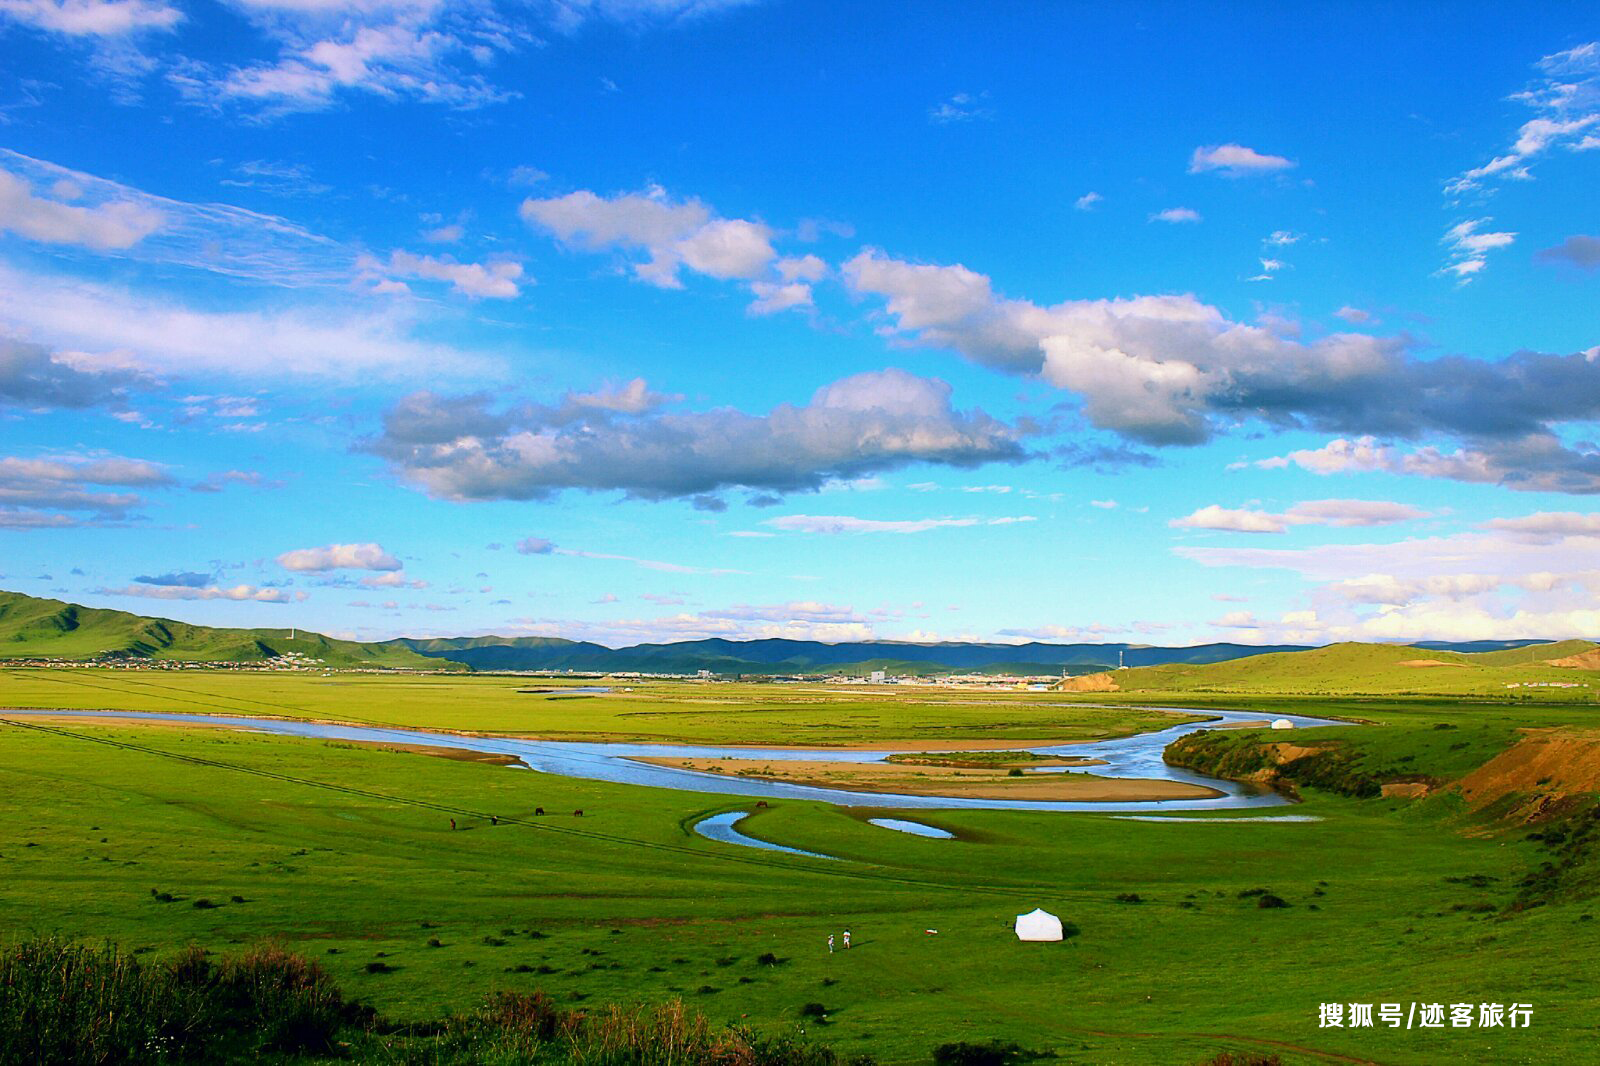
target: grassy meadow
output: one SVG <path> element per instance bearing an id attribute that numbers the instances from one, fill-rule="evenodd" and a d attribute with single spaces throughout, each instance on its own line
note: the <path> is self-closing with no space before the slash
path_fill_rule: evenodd
<path id="1" fill-rule="evenodd" d="M 348 996 L 402 1022 L 469 1010 L 491 992 L 544 990 L 565 1007 L 682 1000 L 711 1019 L 781 1032 L 801 1027 L 845 1054 L 870 1053 L 881 1063 L 926 1063 L 938 1043 L 996 1038 L 1079 1063 L 1198 1064 L 1224 1051 L 1276 1054 L 1286 1063 L 1579 1062 L 1592 1054 L 1600 997 L 1589 867 L 1527 887 L 1525 877 L 1563 859 L 1553 843 L 1442 786 L 1425 799 L 1358 798 L 1304 786 L 1301 822 L 1138 822 L 1102 815 L 975 811 L 916 812 L 912 817 L 956 832 L 957 840 L 928 840 L 869 826 L 870 811 L 782 800 L 741 823 L 754 836 L 839 858 L 813 859 L 712 843 L 690 832 L 702 815 L 754 805 L 713 796 L 575 780 L 475 762 L 346 744 L 193 727 L 78 721 L 44 729 L 0 724 L 0 926 L 10 939 L 46 933 L 165 958 L 189 945 L 230 954 L 267 941 L 322 964 Z M 1147 710 L 1057 706 L 1060 696 L 945 694 L 934 702 L 801 687 L 654 685 L 611 697 L 532 693 L 525 679 L 14 670 L 0 673 L 0 705 L 268 714 L 570 737 L 819 743 L 1089 738 L 1166 724 Z M 1519 728 L 1593 729 L 1592 707 L 1392 701 L 1293 705 L 1371 722 L 1295 734 L 1295 742 L 1343 738 L 1371 773 L 1455 779 L 1519 741 Z M 1319 1029 L 1318 1004 L 1329 1002 L 1531 1002 L 1533 1029 Z M 1019 944 L 1011 918 L 1041 905 L 1079 930 L 1063 944 Z M 826 937 L 849 928 L 856 946 L 828 955 Z M 1264 909 L 1261 889 L 1289 905 Z"/>

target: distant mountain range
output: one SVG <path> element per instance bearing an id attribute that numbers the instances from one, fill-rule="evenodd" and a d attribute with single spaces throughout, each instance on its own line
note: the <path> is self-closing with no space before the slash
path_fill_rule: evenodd
<path id="1" fill-rule="evenodd" d="M 961 673 L 1081 674 L 1115 668 L 1219 663 L 1269 653 L 1309 650 L 1307 645 L 1249 645 L 1221 642 L 1180 648 L 1123 643 L 840 642 L 779 639 L 739 641 L 716 638 L 611 648 L 591 642 L 542 637 L 403 638 L 375 644 L 342 640 L 304 631 L 214 628 L 0 591 L 0 659 L 55 658 L 70 660 L 119 659 L 258 664 L 295 655 L 334 666 L 424 670 L 623 672 L 692 674 L 704 669 L 720 675 L 770 675 L 868 672 L 879 669 L 902 675 Z M 1526 647 L 1537 641 L 1429 642 L 1414 645 L 1432 651 L 1479 652 Z"/>

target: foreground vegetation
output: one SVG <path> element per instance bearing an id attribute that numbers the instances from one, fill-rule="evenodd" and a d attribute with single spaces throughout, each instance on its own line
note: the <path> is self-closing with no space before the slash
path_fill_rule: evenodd
<path id="1" fill-rule="evenodd" d="M 1339 715 L 1367 723 L 1284 733 L 1228 731 L 1228 745 L 1334 745 L 1379 782 L 1376 796 L 1326 780 L 1293 782 L 1313 822 L 1264 822 L 1244 812 L 1214 820 L 1133 821 L 1111 816 L 955 809 L 911 815 L 957 835 L 940 841 L 879 829 L 865 820 L 886 812 L 780 800 L 744 819 L 740 831 L 836 859 L 766 853 L 707 841 L 691 832 L 700 817 L 741 806 L 721 797 L 583 781 L 371 747 L 210 729 L 76 720 L 54 731 L 0 724 L 0 925 L 10 933 L 119 944 L 140 961 L 176 958 L 190 944 L 226 959 L 266 948 L 315 961 L 342 995 L 386 1020 L 356 1057 L 373 1061 L 386 1042 L 449 1056 L 447 1019 L 472 1017 L 497 993 L 544 994 L 563 1011 L 682 1001 L 717 1033 L 748 1026 L 758 1039 L 780 1040 L 801 1026 L 843 1059 L 866 1054 L 885 1064 L 929 1063 L 936 1045 L 1012 1045 L 1065 1062 L 1187 1064 L 1230 1053 L 1236 1061 L 1429 1063 L 1583 1061 L 1592 1051 L 1600 967 L 1593 954 L 1594 829 L 1584 823 L 1585 778 L 1512 765 L 1523 742 L 1593 733 L 1594 709 L 1582 705 L 1252 698 L 1227 705 Z M 695 687 L 557 700 L 492 679 L 159 675 L 19 670 L 0 674 L 0 704 L 99 706 L 360 717 L 482 729 L 559 727 L 573 734 L 785 739 L 909 737 L 926 716 L 941 739 L 1130 723 L 1133 709 L 1057 708 L 1029 696 L 917 704 L 798 689 Z M 1530 1029 L 1329 1029 L 1318 1026 L 1318 1004 L 1337 1002 L 1531 1002 Z M 1021 944 L 1011 935 L 1011 918 L 1041 905 L 1079 930 L 1063 944 Z M 1425 794 L 1383 796 L 1383 784 L 1401 776 L 1431 782 Z M 827 934 L 853 930 L 853 949 L 827 953 Z M 586 817 L 527 817 L 537 805 Z M 495 1061 L 482 1044 L 459 1061 Z"/>
<path id="2" fill-rule="evenodd" d="M 766 1037 L 747 1028 L 716 1026 L 678 1000 L 657 1006 L 607 1006 L 594 1010 L 564 1008 L 543 993 L 496 992 L 475 1010 L 431 1022 L 398 1026 L 349 1001 L 316 963 L 269 947 L 215 960 L 196 947 L 169 958 L 144 962 L 111 946 L 96 949 L 40 938 L 0 950 L 0 1066 L 158 1062 L 231 1063 L 355 1058 L 401 1064 L 569 1064 L 573 1066 L 846 1066 L 830 1049 L 789 1034 Z M 855 1057 L 848 1066 L 873 1066 L 870 1057 Z"/>

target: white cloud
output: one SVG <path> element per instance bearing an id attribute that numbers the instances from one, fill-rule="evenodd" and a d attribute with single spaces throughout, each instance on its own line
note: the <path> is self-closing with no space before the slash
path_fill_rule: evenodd
<path id="1" fill-rule="evenodd" d="M 94 590 L 100 595 L 168 600 L 225 600 L 280 604 L 303 601 L 307 598 L 305 592 L 291 592 L 283 588 L 269 587 L 263 588 L 245 584 L 229 587 L 209 586 L 203 587 L 136 585 L 119 588 L 102 588 Z"/>
<path id="2" fill-rule="evenodd" d="M 1161 210 L 1149 216 L 1150 221 L 1159 221 L 1169 223 L 1197 223 L 1202 221 L 1202 217 L 1198 211 L 1187 207 L 1174 207 Z"/>
<path id="3" fill-rule="evenodd" d="M 79 369 L 104 372 L 119 369 L 151 373 L 221 373 L 257 379 L 302 376 L 348 380 L 374 375 L 390 378 L 498 375 L 499 361 L 412 337 L 413 315 L 405 308 L 347 311 L 336 307 L 272 311 L 227 311 L 199 310 L 95 282 L 21 272 L 0 264 L 0 327 L 71 353 Z"/>
<path id="4" fill-rule="evenodd" d="M 1441 241 L 1447 248 L 1451 259 L 1441 272 L 1454 275 L 1461 284 L 1465 284 L 1487 267 L 1487 253 L 1512 245 L 1517 234 L 1511 232 L 1480 232 L 1478 228 L 1492 221 L 1489 217 L 1461 221 L 1449 229 Z"/>
<path id="5" fill-rule="evenodd" d="M 643 569 L 660 572 L 690 574 L 723 575 L 747 573 L 736 569 L 698 566 L 662 561 L 622 554 L 595 552 L 582 550 L 552 547 L 553 554 L 586 559 L 626 562 Z"/>
<path id="6" fill-rule="evenodd" d="M 1376 318 L 1370 311 L 1346 305 L 1333 312 L 1334 316 L 1339 318 L 1353 325 L 1367 325 L 1376 323 Z"/>
<path id="7" fill-rule="evenodd" d="M 1523 123 L 1510 147 L 1486 163 L 1459 174 L 1444 185 L 1446 195 L 1455 198 L 1483 190 L 1490 180 L 1532 180 L 1532 164 L 1556 147 L 1577 151 L 1589 150 L 1600 144 L 1592 132 L 1600 128 L 1600 42 L 1590 42 L 1547 56 L 1539 61 L 1540 78 L 1528 88 L 1512 97 L 1532 109 L 1536 116 Z"/>
<path id="8" fill-rule="evenodd" d="M 149 0 L 0 0 L 0 18 L 8 18 L 40 30 L 78 38 L 112 38 L 153 30 L 171 30 L 184 17 L 176 7 Z"/>
<path id="9" fill-rule="evenodd" d="M 1090 191 L 1077 198 L 1073 206 L 1078 210 L 1083 211 L 1092 210 L 1097 205 L 1105 199 L 1099 192 Z"/>
<path id="10" fill-rule="evenodd" d="M 337 569 L 350 569 L 384 571 L 399 571 L 402 567 L 401 562 L 375 542 L 333 544 L 329 546 L 288 551 L 276 557 L 278 564 L 288 570 L 300 572 L 324 572 Z"/>
<path id="11" fill-rule="evenodd" d="M 815 515 L 797 514 L 769 520 L 766 524 L 783 531 L 817 534 L 867 534 L 871 533 L 912 534 L 940 528 L 1004 525 L 1037 520 L 1032 516 L 1010 516 L 986 519 L 972 517 L 954 518 L 949 517 L 908 520 L 880 520 L 838 515 Z"/>
<path id="12" fill-rule="evenodd" d="M 975 94 L 961 91 L 928 109 L 929 120 L 936 124 L 960 123 L 975 120 L 990 119 L 995 116 L 995 110 L 987 104 L 989 95 L 987 91 Z"/>
<path id="13" fill-rule="evenodd" d="M 37 196 L 25 179 L 6 170 L 0 170 L 0 232 L 9 231 L 30 239 L 48 243 L 74 245 L 100 250 L 127 249 L 163 225 L 163 216 L 145 204 L 129 200 L 106 202 L 92 207 L 76 205 Z"/>
<path id="14" fill-rule="evenodd" d="M 1557 639 L 1600 635 L 1600 612 L 1593 607 L 1600 592 L 1600 522 L 1596 516 L 1560 513 L 1532 515 L 1488 523 L 1479 531 L 1388 543 L 1330 544 L 1298 549 L 1218 548 L 1182 545 L 1174 553 L 1207 566 L 1282 569 L 1300 574 L 1310 582 L 1309 608 L 1296 609 L 1275 620 L 1263 620 L 1241 639 L 1272 641 L 1467 639 Z"/>
<path id="15" fill-rule="evenodd" d="M 524 274 L 520 263 L 508 260 L 493 261 L 485 264 L 457 262 L 451 259 L 416 255 L 397 249 L 391 255 L 387 265 L 368 258 L 360 264 L 372 276 L 380 277 L 386 275 L 449 282 L 454 291 L 473 298 L 512 299 L 521 294 L 517 282 Z"/>
<path id="16" fill-rule="evenodd" d="M 1285 157 L 1261 153 L 1251 148 L 1237 144 L 1232 143 L 1223 145 L 1199 147 L 1191 155 L 1189 173 L 1216 171 L 1231 177 L 1277 172 L 1294 167 L 1294 163 Z"/>
<path id="17" fill-rule="evenodd" d="M 570 401 L 557 407 L 524 406 L 501 414 L 490 410 L 486 397 L 450 399 L 424 392 L 405 399 L 385 416 L 384 434 L 368 446 L 393 462 L 405 477 L 441 498 L 464 500 L 545 498 L 564 489 L 618 490 L 642 499 L 694 498 L 738 487 L 775 492 L 816 491 L 835 479 L 851 480 L 918 462 L 934 462 L 963 467 L 1023 458 L 1016 431 L 980 411 L 958 412 L 951 407 L 949 385 L 894 369 L 848 377 L 819 389 L 808 405 L 781 405 L 762 416 L 725 408 L 699 412 L 589 410 Z"/>
<path id="18" fill-rule="evenodd" d="M 1263 242 L 1270 246 L 1280 247 L 1293 245 L 1302 239 L 1302 235 L 1289 230 L 1275 230 Z"/>
<path id="19" fill-rule="evenodd" d="M 696 199 L 674 204 L 657 189 L 648 194 L 625 194 L 607 199 L 585 190 L 558 197 L 525 200 L 519 210 L 524 220 L 547 230 L 564 242 L 591 250 L 614 248 L 644 253 L 647 258 L 633 266 L 638 278 L 668 289 L 682 287 L 678 272 L 684 266 L 720 280 L 755 280 L 779 258 L 771 243 L 772 231 L 763 224 L 745 220 L 716 218 L 708 207 Z"/>
<path id="20" fill-rule="evenodd" d="M 1173 527 L 1237 532 L 1283 534 L 1292 526 L 1365 527 L 1387 525 L 1429 517 L 1431 513 L 1411 506 L 1387 501 L 1330 499 L 1299 503 L 1281 513 L 1272 513 L 1256 509 L 1229 509 L 1216 505 L 1209 505 L 1168 523 Z"/>
<path id="21" fill-rule="evenodd" d="M 341 288 L 348 284 L 357 256 L 349 248 L 284 219 L 228 205 L 194 203 L 171 199 L 0 147 L 0 191 L 0 223 L 0 229 L 12 228 L 30 238 L 87 247 L 108 256 L 211 273 L 286 288 L 326 287 Z M 43 200 L 27 190 L 47 190 L 53 199 Z"/>

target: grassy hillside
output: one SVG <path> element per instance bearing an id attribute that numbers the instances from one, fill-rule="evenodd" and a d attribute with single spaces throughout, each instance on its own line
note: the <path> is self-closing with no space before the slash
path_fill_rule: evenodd
<path id="1" fill-rule="evenodd" d="M 1548 809 L 1549 790 L 1595 789 L 1536 759 L 1496 778 L 1501 796 L 1452 783 L 1556 733 L 1575 746 L 1591 733 L 1589 708 L 1437 701 L 1323 701 L 1317 709 L 1373 723 L 1295 730 L 1293 745 L 1350 752 L 1313 781 L 1299 773 L 1301 822 L 1280 819 L 1285 810 L 1137 821 L 1106 813 L 932 809 L 909 816 L 956 834 L 940 841 L 889 831 L 866 819 L 895 812 L 782 799 L 762 808 L 727 797 L 593 781 L 342 742 L 98 720 L 42 729 L 0 724 L 0 910 L 10 939 L 43 931 L 89 944 L 120 943 L 152 967 L 193 946 L 223 958 L 265 943 L 317 960 L 346 993 L 401 1024 L 473 1009 L 492 991 L 545 992 L 566 1009 L 679 998 L 711 1018 L 782 1034 L 801 1026 L 845 1055 L 872 1054 L 881 1066 L 929 1066 L 934 1047 L 957 1039 L 1016 1043 L 1058 1066 L 1193 1066 L 1230 1051 L 1233 1062 L 1434 1064 L 1592 1061 L 1595 1015 L 1593 858 L 1571 865 L 1569 823 L 1501 818 L 1510 789 Z M 1021 694 L 912 705 L 784 685 L 766 707 L 755 685 L 643 685 L 615 697 L 553 699 L 523 679 L 196 673 L 157 678 L 125 671 L 0 671 L 0 704 L 208 708 L 329 718 L 340 712 L 479 730 L 564 728 L 568 735 L 811 740 L 828 729 L 867 740 L 870 714 L 895 736 L 1030 737 L 1048 715 L 1128 714 Z M 1320 1002 L 1512 1002 L 1535 1004 L 1529 1028 L 1322 1028 Z M 440 1030 L 423 1024 L 347 1050 L 344 1062 L 449 1063 L 424 1043 Z M 764 852 L 703 839 L 691 828 L 703 816 L 753 809 L 741 832 L 834 859 Z M 1074 933 L 1061 945 L 1017 942 L 1013 917 L 1037 906 L 1060 915 Z M 1437 779 L 1429 795 L 1356 798 L 1366 777 Z M 1282 733 L 1230 730 L 1215 734 L 1225 759 L 1251 741 L 1284 743 Z M 825 938 L 848 927 L 855 946 L 829 954 Z M 531 1061 L 482 1047 L 468 1062 Z"/>
<path id="2" fill-rule="evenodd" d="M 1548 696 L 1566 701 L 1591 699 L 1600 689 L 1600 672 L 1556 665 L 1549 661 L 1594 651 L 1598 646 L 1590 641 L 1571 641 L 1478 653 L 1464 653 L 1391 645 L 1344 643 L 1301 652 L 1268 654 L 1228 662 L 1198 666 L 1178 664 L 1124 670 L 1068 681 L 1066 690 L 1141 692 L 1233 693 L 1271 695 L 1431 695 L 1521 697 Z M 1551 682 L 1578 686 L 1574 688 L 1546 688 Z"/>
<path id="3" fill-rule="evenodd" d="M 293 654 L 334 666 L 396 668 L 422 670 L 452 669 L 454 665 L 424 657 L 405 648 L 340 640 L 313 633 L 283 629 L 227 629 L 202 626 L 0 591 L 0 659 L 53 658 L 83 660 L 111 657 L 168 661 L 245 663 L 262 662 Z"/>

